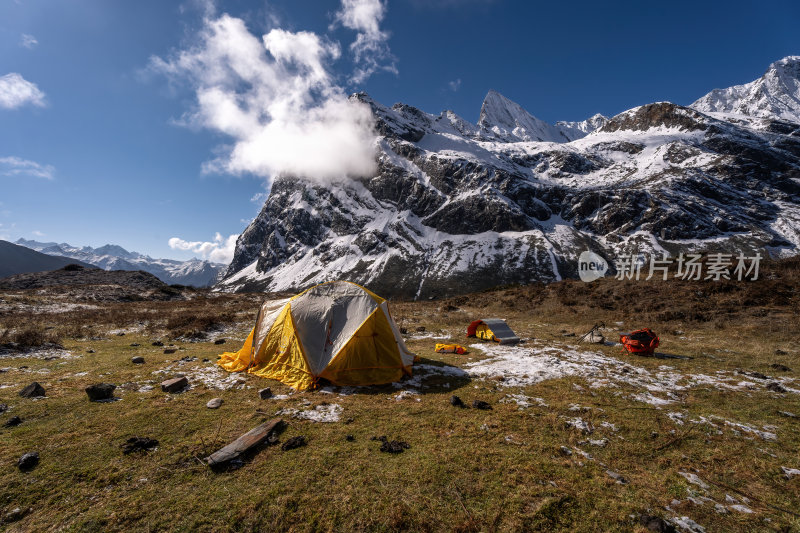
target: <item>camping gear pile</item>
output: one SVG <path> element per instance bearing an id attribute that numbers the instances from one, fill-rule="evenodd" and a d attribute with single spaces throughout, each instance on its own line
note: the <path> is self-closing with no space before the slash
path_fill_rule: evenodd
<path id="1" fill-rule="evenodd" d="M 367 385 L 391 383 L 399 380 L 404 374 L 410 375 L 415 356 L 407 348 L 383 298 L 356 284 L 342 281 L 335 281 L 317 285 L 287 300 L 267 300 L 261 307 L 254 327 L 240 351 L 223 353 L 217 364 L 229 372 L 245 371 L 254 375 L 278 380 L 298 390 L 314 389 L 322 378 L 336 385 Z"/>
<path id="2" fill-rule="evenodd" d="M 461 355 L 468 353 L 465 347 L 457 344 L 445 344 L 437 343 L 435 346 L 435 352 L 440 353 L 453 353 Z"/>
<path id="3" fill-rule="evenodd" d="M 648 328 L 644 328 L 627 334 L 620 335 L 620 342 L 625 350 L 629 353 L 639 355 L 645 355 L 652 356 L 655 350 L 659 345 L 660 339 L 653 331 Z"/>
<path id="4" fill-rule="evenodd" d="M 605 342 L 605 338 L 600 331 L 601 328 L 605 328 L 605 322 L 601 322 L 594 325 L 592 329 L 578 340 L 579 343 L 585 343 L 602 344 Z"/>
<path id="5" fill-rule="evenodd" d="M 467 337 L 473 337 L 484 340 L 488 340 L 504 344 L 515 344 L 520 342 L 520 338 L 515 334 L 503 319 L 493 318 L 476 320 L 470 323 L 467 330 Z"/>

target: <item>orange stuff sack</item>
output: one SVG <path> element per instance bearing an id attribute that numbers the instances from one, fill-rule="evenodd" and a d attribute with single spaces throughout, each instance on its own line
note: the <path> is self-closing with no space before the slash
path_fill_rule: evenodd
<path id="1" fill-rule="evenodd" d="M 644 328 L 620 336 L 620 342 L 625 350 L 630 353 L 640 355 L 653 355 L 655 350 L 659 345 L 660 339 L 653 331 L 648 328 Z"/>
<path id="2" fill-rule="evenodd" d="M 440 353 L 455 353 L 461 355 L 467 353 L 467 350 L 463 346 L 455 344 L 441 344 L 437 343 L 435 347 L 435 352 Z"/>

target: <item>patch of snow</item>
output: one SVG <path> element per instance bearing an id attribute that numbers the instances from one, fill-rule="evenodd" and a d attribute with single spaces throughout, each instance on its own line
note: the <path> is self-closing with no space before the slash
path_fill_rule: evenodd
<path id="1" fill-rule="evenodd" d="M 530 397 L 523 394 L 507 394 L 505 397 L 499 400 L 500 403 L 516 403 L 521 411 L 534 405 L 542 407 L 548 407 L 547 403 L 542 398 L 534 397 Z"/>
<path id="2" fill-rule="evenodd" d="M 782 466 L 781 468 L 786 479 L 790 479 L 796 476 L 800 476 L 800 469 L 788 468 L 789 467 Z"/>
<path id="3" fill-rule="evenodd" d="M 708 489 L 709 485 L 700 479 L 696 474 L 688 472 L 679 472 L 679 474 L 685 478 L 689 483 L 696 485 L 704 489 Z"/>
<path id="4" fill-rule="evenodd" d="M 291 418 L 309 420 L 315 422 L 322 422 L 326 423 L 339 421 L 343 410 L 341 406 L 337 404 L 321 404 L 312 409 L 302 410 L 291 408 L 285 408 L 277 411 L 275 415 L 280 415 L 291 416 Z"/>

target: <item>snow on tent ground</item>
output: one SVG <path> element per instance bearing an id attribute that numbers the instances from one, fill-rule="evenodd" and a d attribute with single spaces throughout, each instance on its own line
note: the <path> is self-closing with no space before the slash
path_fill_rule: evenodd
<path id="1" fill-rule="evenodd" d="M 504 377 L 499 385 L 503 387 L 524 387 L 548 380 L 573 376 L 586 378 L 591 388 L 630 386 L 641 391 L 629 396 L 634 400 L 660 406 L 679 401 L 678 392 L 701 386 L 710 386 L 722 390 L 743 391 L 759 388 L 765 389 L 767 384 L 741 380 L 741 376 L 729 371 L 718 371 L 713 375 L 682 373 L 667 365 L 663 365 L 652 372 L 619 359 L 595 352 L 583 351 L 571 347 L 561 348 L 549 346 L 543 344 L 523 347 L 491 344 L 472 344 L 470 348 L 483 351 L 486 355 L 484 359 L 467 363 L 463 367 L 472 378 L 483 378 Z M 791 378 L 776 379 L 790 393 L 800 394 L 800 389 L 793 387 L 796 381 Z M 738 425 L 739 429 L 757 434 L 762 430 Z M 735 422 L 730 422 L 731 427 L 737 427 Z"/>

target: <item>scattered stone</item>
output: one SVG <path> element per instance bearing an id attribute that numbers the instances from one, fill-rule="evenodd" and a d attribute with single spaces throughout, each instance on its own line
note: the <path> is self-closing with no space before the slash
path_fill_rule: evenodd
<path id="1" fill-rule="evenodd" d="M 791 412 L 785 411 L 778 411 L 778 414 L 785 417 L 790 418 L 796 418 L 794 419 L 800 418 L 800 415 L 797 415 Z"/>
<path id="2" fill-rule="evenodd" d="M 776 382 L 772 382 L 768 384 L 767 383 L 766 389 L 774 392 L 781 393 L 786 393 L 787 391 L 780 383 Z"/>
<path id="3" fill-rule="evenodd" d="M 207 363 L 211 361 L 209 360 L 211 359 L 205 358 L 201 361 L 204 363 Z"/>
<path id="4" fill-rule="evenodd" d="M 379 437 L 373 436 L 369 439 L 372 441 L 378 441 L 385 442 L 388 440 L 386 436 L 384 435 Z"/>
<path id="5" fill-rule="evenodd" d="M 160 347 L 164 346 L 164 343 L 161 341 L 157 340 L 152 343 L 152 346 Z"/>
<path id="6" fill-rule="evenodd" d="M 220 398 L 214 398 L 207 402 L 206 406 L 210 409 L 216 409 L 220 407 L 223 403 L 223 400 Z"/>
<path id="7" fill-rule="evenodd" d="M 351 434 L 347 434 L 345 438 L 346 441 L 351 442 L 355 441 L 355 437 Z"/>
<path id="8" fill-rule="evenodd" d="M 144 357 L 140 356 L 136 356 L 131 359 L 131 362 L 134 364 L 143 364 L 146 362 L 145 361 Z"/>
<path id="9" fill-rule="evenodd" d="M 0 404 L 0 413 L 3 413 L 8 410 L 8 405 L 6 404 Z"/>
<path id="10" fill-rule="evenodd" d="M 117 336 L 125 336 L 125 333 L 124 332 L 121 332 L 117 333 Z"/>
<path id="11" fill-rule="evenodd" d="M 560 446 L 559 451 L 563 456 L 571 456 L 573 453 L 571 449 L 565 446 Z"/>
<path id="12" fill-rule="evenodd" d="M 184 388 L 188 387 L 188 379 L 184 376 L 176 377 L 165 381 L 161 383 L 161 388 L 163 392 L 172 393 L 181 392 Z"/>
<path id="13" fill-rule="evenodd" d="M 22 419 L 18 416 L 14 416 L 10 418 L 2 425 L 5 427 L 14 427 L 19 425 L 22 423 Z"/>
<path id="14" fill-rule="evenodd" d="M 421 333 L 426 331 L 426 327 L 424 326 L 418 326 L 416 329 L 417 332 L 421 332 Z"/>
<path id="15" fill-rule="evenodd" d="M 86 353 L 91 354 L 95 353 L 95 350 L 91 349 L 87 349 L 86 352 Z"/>
<path id="16" fill-rule="evenodd" d="M 354 418 L 349 418 L 345 420 L 345 424 L 350 424 L 354 422 Z"/>
<path id="17" fill-rule="evenodd" d="M 207 464 L 213 469 L 217 469 L 230 468 L 240 466 L 236 463 L 242 455 L 257 450 L 265 441 L 271 444 L 277 443 L 277 435 L 274 435 L 283 428 L 285 424 L 281 418 L 275 418 L 256 427 L 239 437 L 235 440 L 204 459 Z"/>
<path id="18" fill-rule="evenodd" d="M 656 533 L 676 533 L 677 531 L 674 525 L 673 525 L 662 518 L 656 516 L 646 515 L 642 515 L 640 518 L 640 524 L 649 531 Z"/>
<path id="19" fill-rule="evenodd" d="M 491 405 L 487 402 L 480 400 L 474 400 L 472 404 L 472 407 L 476 409 L 485 410 L 490 410 L 492 409 Z"/>
<path id="20" fill-rule="evenodd" d="M 461 408 L 465 408 L 466 406 L 460 398 L 460 397 L 454 395 L 450 397 L 450 404 L 453 406 Z"/>
<path id="21" fill-rule="evenodd" d="M 788 355 L 788 352 L 784 350 L 780 349 L 777 349 L 773 352 L 777 355 Z"/>
<path id="22" fill-rule="evenodd" d="M 650 436 L 651 436 L 652 439 L 657 439 L 659 437 L 659 433 L 655 431 L 652 431 Z"/>
<path id="23" fill-rule="evenodd" d="M 395 453 L 393 454 L 402 453 L 406 449 L 410 449 L 410 445 L 407 442 L 395 440 L 390 441 L 384 440 L 381 445 L 379 451 L 387 453 Z"/>
<path id="24" fill-rule="evenodd" d="M 178 350 L 175 348 L 165 348 L 163 352 L 165 354 L 172 354 L 176 352 Z"/>
<path id="25" fill-rule="evenodd" d="M 100 383 L 98 384 L 90 385 L 85 390 L 91 402 L 92 401 L 100 401 L 112 399 L 116 385 L 108 383 Z"/>
<path id="26" fill-rule="evenodd" d="M 273 395 L 271 388 L 267 387 L 258 391 L 259 396 L 262 400 L 271 398 Z"/>
<path id="27" fill-rule="evenodd" d="M 32 511 L 32 508 L 28 508 L 24 510 L 18 507 L 5 514 L 1 522 L 10 523 L 18 521 L 23 518 Z"/>
<path id="28" fill-rule="evenodd" d="M 29 385 L 25 387 L 18 393 L 21 397 L 25 398 L 29 398 L 42 397 L 46 396 L 46 391 L 38 382 L 34 382 Z"/>
<path id="29" fill-rule="evenodd" d="M 774 363 L 770 365 L 772 369 L 781 372 L 790 372 L 791 370 L 792 369 L 787 366 L 779 363 Z"/>
<path id="30" fill-rule="evenodd" d="M 130 346 L 133 347 L 138 347 L 141 345 L 138 343 L 131 343 Z"/>
<path id="31" fill-rule="evenodd" d="M 563 336 L 566 337 L 574 337 L 577 335 L 573 332 L 569 332 L 571 333 L 564 333 Z"/>
<path id="32" fill-rule="evenodd" d="M 130 438 L 124 443 L 121 446 L 125 455 L 138 451 L 145 452 L 153 449 L 158 446 L 159 442 L 157 440 L 146 437 L 135 437 Z"/>
<path id="33" fill-rule="evenodd" d="M 177 361 L 184 362 L 193 362 L 197 360 L 197 357 L 190 356 L 186 356 L 182 358 Z"/>
<path id="34" fill-rule="evenodd" d="M 408 332 L 407 328 L 403 327 L 400 328 L 400 333 L 403 334 L 407 334 Z"/>
<path id="35" fill-rule="evenodd" d="M 613 479 L 619 484 L 627 484 L 628 482 L 622 475 L 616 472 L 610 470 L 606 470 L 606 474 Z"/>
<path id="36" fill-rule="evenodd" d="M 21 456 L 18 462 L 18 468 L 22 471 L 29 471 L 36 467 L 39 462 L 39 452 L 30 452 Z"/>
<path id="37" fill-rule="evenodd" d="M 736 371 L 740 374 L 748 376 L 757 379 L 761 380 L 765 380 L 769 378 L 768 377 L 762 373 L 754 371 L 750 372 L 749 372 L 742 370 L 741 370 Z"/>
<path id="38" fill-rule="evenodd" d="M 286 451 L 302 447 L 307 444 L 306 437 L 301 435 L 290 438 L 282 444 L 281 449 L 284 451 Z"/>
<path id="39" fill-rule="evenodd" d="M 215 345 L 219 345 L 224 344 L 226 343 L 226 339 L 222 338 L 218 339 L 217 338 L 214 342 Z"/>

